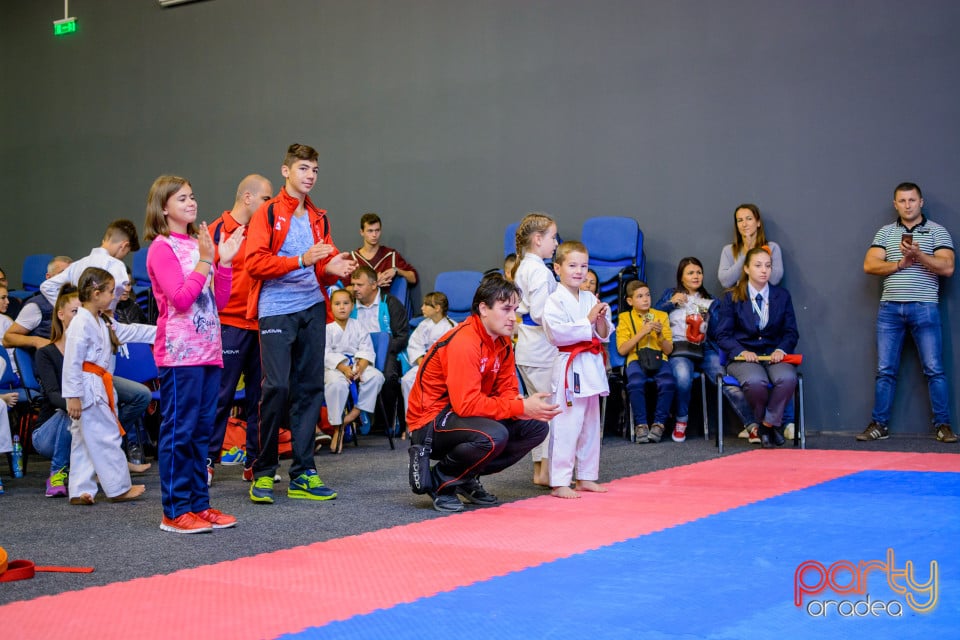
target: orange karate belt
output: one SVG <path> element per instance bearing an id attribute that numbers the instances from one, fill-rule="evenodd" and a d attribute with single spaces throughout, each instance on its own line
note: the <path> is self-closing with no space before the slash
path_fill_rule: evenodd
<path id="1" fill-rule="evenodd" d="M 90 567 L 70 567 L 48 566 L 37 566 L 32 561 L 26 560 L 18 560 L 8 561 L 7 551 L 0 546 L 0 582 L 10 582 L 33 578 L 36 572 L 88 573 L 94 572 L 94 568 Z"/>
<path id="2" fill-rule="evenodd" d="M 568 395 L 569 377 L 569 369 L 575 357 L 582 353 L 588 353 L 603 354 L 603 349 L 602 344 L 598 338 L 594 337 L 591 341 L 585 341 L 569 345 L 558 346 L 558 351 L 569 354 L 564 373 L 564 393 L 567 407 L 572 406 L 572 401 Z"/>
<path id="3" fill-rule="evenodd" d="M 97 375 L 102 379 L 106 390 L 108 401 L 108 405 L 116 418 L 118 413 L 114 403 L 114 395 L 113 376 L 108 370 L 90 361 L 84 361 L 82 367 L 83 371 Z M 125 436 L 125 431 L 121 424 L 117 418 L 117 423 L 121 436 Z"/>

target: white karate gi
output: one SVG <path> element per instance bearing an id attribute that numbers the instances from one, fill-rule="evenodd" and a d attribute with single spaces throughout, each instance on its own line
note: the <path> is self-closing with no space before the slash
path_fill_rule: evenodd
<path id="1" fill-rule="evenodd" d="M 547 340 L 542 325 L 544 306 L 549 296 L 557 287 L 557 282 L 553 274 L 540 257 L 526 252 L 518 267 L 514 282 L 521 291 L 521 296 L 517 312 L 521 316 L 528 315 L 537 326 L 525 324 L 521 321 L 518 326 L 518 340 L 516 344 L 515 355 L 516 362 L 527 396 L 539 392 L 550 392 L 552 371 L 557 355 L 557 348 Z M 547 454 L 549 437 L 531 450 L 532 459 L 537 463 Z"/>
<path id="2" fill-rule="evenodd" d="M 553 381 L 554 403 L 560 405 L 562 412 L 551 421 L 551 433 L 549 446 L 550 484 L 555 487 L 568 486 L 571 482 L 575 465 L 577 480 L 597 481 L 599 475 L 599 462 L 602 427 L 600 420 L 599 397 L 609 395 L 608 381 L 602 353 L 577 353 L 566 377 L 565 372 L 570 354 L 560 351 L 553 368 Z M 561 286 L 550 295 L 544 308 L 543 325 L 547 338 L 554 344 L 560 346 L 589 342 L 595 337 L 607 344 L 614 330 L 609 314 L 605 316 L 607 335 L 601 339 L 587 318 L 588 313 L 597 303 L 597 298 L 590 292 L 580 291 L 577 297 L 565 287 Z M 568 399 L 573 405 L 567 406 Z"/>
<path id="3" fill-rule="evenodd" d="M 12 437 L 10 427 L 8 412 L 8 407 L 5 401 L 0 400 L 0 454 L 12 451 Z M 0 361 L 0 366 L 3 366 L 4 362 Z"/>
<path id="4" fill-rule="evenodd" d="M 407 358 L 412 367 L 401 377 L 401 387 L 405 413 L 407 408 L 409 395 L 416 378 L 419 366 L 416 362 L 419 358 L 423 357 L 432 345 L 449 330 L 455 327 L 457 323 L 448 317 L 444 317 L 438 323 L 426 317 L 416 328 L 409 339 L 406 351 Z"/>
<path id="5" fill-rule="evenodd" d="M 349 393 L 350 382 L 336 367 L 350 356 L 354 362 L 360 357 L 371 363 L 361 375 L 356 406 L 362 411 L 371 413 L 375 410 L 377 397 L 384 383 L 384 374 L 373 366 L 376 356 L 370 334 L 364 331 L 357 319 L 349 318 L 344 329 L 336 321 L 326 324 L 326 343 L 324 361 L 324 392 L 328 418 L 331 425 L 336 426 L 341 424 Z"/>
<path id="6" fill-rule="evenodd" d="M 89 361 L 112 372 L 114 361 L 108 327 L 105 322 L 81 306 L 67 331 L 62 379 L 62 397 L 81 399 L 82 413 L 80 420 L 71 424 L 72 441 L 71 445 L 69 495 L 72 499 L 86 493 L 94 497 L 97 493 L 96 474 L 107 497 L 115 497 L 129 491 L 131 482 L 116 415 L 110 408 L 105 386 L 100 376 L 82 370 L 83 362 Z M 123 324 L 112 322 L 114 331 L 120 341 L 154 343 L 157 327 L 138 324 Z M 114 392 L 114 407 L 118 406 Z"/>

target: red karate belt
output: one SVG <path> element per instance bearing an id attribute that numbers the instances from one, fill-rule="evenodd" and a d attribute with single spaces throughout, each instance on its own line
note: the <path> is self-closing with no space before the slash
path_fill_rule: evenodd
<path id="1" fill-rule="evenodd" d="M 33 578 L 36 572 L 92 573 L 95 570 L 91 567 L 73 567 L 39 566 L 28 560 L 18 560 L 8 561 L 6 551 L 0 546 L 0 582 L 11 582 L 20 580 Z"/>
<path id="2" fill-rule="evenodd" d="M 116 418 L 117 412 L 114 402 L 114 395 L 113 376 L 108 370 L 90 361 L 84 361 L 82 367 L 84 372 L 92 373 L 99 376 L 102 380 L 106 390 L 108 401 L 108 405 Z M 121 436 L 125 436 L 125 430 L 117 417 L 117 423 Z"/>
<path id="3" fill-rule="evenodd" d="M 569 382 L 568 379 L 570 367 L 575 357 L 582 353 L 588 353 L 603 354 L 602 342 L 595 336 L 591 341 L 585 341 L 569 345 L 558 346 L 558 351 L 569 354 L 564 373 L 564 394 L 565 400 Z M 572 406 L 572 402 L 567 399 L 566 402 L 567 406 Z"/>

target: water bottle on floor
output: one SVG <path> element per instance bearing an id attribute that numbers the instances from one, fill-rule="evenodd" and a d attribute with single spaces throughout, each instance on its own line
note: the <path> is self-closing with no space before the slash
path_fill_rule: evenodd
<path id="1" fill-rule="evenodd" d="M 12 462 L 12 470 L 14 478 L 19 478 L 23 477 L 23 451 L 18 434 L 13 437 Z"/>

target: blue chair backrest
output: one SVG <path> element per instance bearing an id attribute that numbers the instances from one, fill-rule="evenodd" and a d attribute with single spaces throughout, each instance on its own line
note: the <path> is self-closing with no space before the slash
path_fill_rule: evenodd
<path id="1" fill-rule="evenodd" d="M 46 279 L 47 267 L 54 257 L 53 254 L 34 254 L 26 257 L 23 264 L 22 277 L 23 289 L 27 291 L 38 291 L 40 286 Z"/>
<path id="2" fill-rule="evenodd" d="M 117 354 L 114 374 L 121 377 L 140 383 L 145 383 L 158 378 L 158 370 L 149 344 L 143 343 L 126 343 L 124 346 L 127 353 L 122 348 Z"/>
<path id="3" fill-rule="evenodd" d="M 2 375 L 0 375 L 0 389 L 9 390 L 22 388 L 22 383 L 19 377 L 15 372 L 7 350 L 0 346 L 0 360 L 4 362 Z"/>
<path id="4" fill-rule="evenodd" d="M 151 285 L 146 264 L 147 256 L 147 247 L 142 246 L 141 249 L 133 254 L 133 260 L 132 273 L 134 280 L 134 285 L 142 287 L 150 287 Z"/>
<path id="5" fill-rule="evenodd" d="M 393 280 L 389 288 L 389 294 L 395 297 L 403 304 L 409 318 L 411 314 L 412 308 L 408 293 L 409 291 L 409 284 L 406 279 L 398 274 Z"/>
<path id="6" fill-rule="evenodd" d="M 390 336 L 389 332 L 374 332 L 370 334 L 376 355 L 374 367 L 383 372 L 387 355 L 389 350 Z"/>
<path id="7" fill-rule="evenodd" d="M 16 348 L 14 352 L 14 358 L 16 362 L 20 377 L 21 382 L 24 388 L 37 393 L 42 394 L 42 388 L 35 374 L 34 365 L 34 360 L 31 353 L 27 350 L 22 348 Z"/>
<path id="8" fill-rule="evenodd" d="M 636 220 L 628 217 L 598 217 L 585 220 L 582 231 L 581 240 L 588 249 L 590 266 L 598 275 L 598 297 L 612 306 L 619 312 L 619 275 L 625 267 L 636 267 L 638 280 L 645 280 L 645 257 L 643 251 L 643 234 Z"/>
<path id="9" fill-rule="evenodd" d="M 625 357 L 619 354 L 616 343 L 616 337 L 615 332 L 611 334 L 608 347 L 609 359 L 609 363 L 612 369 L 617 370 L 625 365 Z"/>
<path id="10" fill-rule="evenodd" d="M 505 230 L 504 239 L 504 257 L 512 253 L 516 253 L 516 232 L 520 222 L 515 222 L 508 225 Z"/>
<path id="11" fill-rule="evenodd" d="M 451 271 L 438 274 L 435 281 L 434 290 L 445 293 L 449 302 L 448 316 L 459 322 L 464 320 L 470 315 L 474 295 L 483 276 L 481 271 Z"/>

